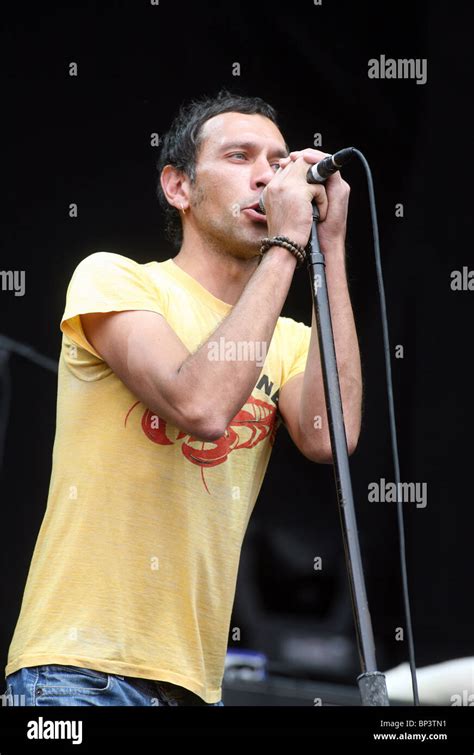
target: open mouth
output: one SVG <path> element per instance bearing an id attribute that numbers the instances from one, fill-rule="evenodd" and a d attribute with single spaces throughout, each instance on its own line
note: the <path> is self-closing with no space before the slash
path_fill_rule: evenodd
<path id="1" fill-rule="evenodd" d="M 250 207 L 245 209 L 244 212 L 248 213 L 250 217 L 252 217 L 257 220 L 261 222 L 267 222 L 266 219 L 266 215 L 263 213 L 258 205 L 254 205 L 256 206 Z"/>

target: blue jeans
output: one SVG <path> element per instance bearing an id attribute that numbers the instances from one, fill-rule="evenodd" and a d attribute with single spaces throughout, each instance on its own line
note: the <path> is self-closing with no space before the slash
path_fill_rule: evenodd
<path id="1" fill-rule="evenodd" d="M 6 677 L 6 692 L 1 696 L 2 704 L 9 706 L 153 706 L 201 705 L 223 706 L 222 700 L 216 703 L 206 703 L 196 694 L 180 686 L 167 682 L 113 674 L 70 665 L 48 664 L 22 668 Z"/>

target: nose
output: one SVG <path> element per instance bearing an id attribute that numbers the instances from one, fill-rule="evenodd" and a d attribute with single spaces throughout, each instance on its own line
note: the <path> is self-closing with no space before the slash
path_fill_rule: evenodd
<path id="1" fill-rule="evenodd" d="M 264 188 L 275 174 L 275 172 L 271 166 L 267 158 L 262 157 L 255 161 L 252 173 L 252 189 L 259 189 Z"/>

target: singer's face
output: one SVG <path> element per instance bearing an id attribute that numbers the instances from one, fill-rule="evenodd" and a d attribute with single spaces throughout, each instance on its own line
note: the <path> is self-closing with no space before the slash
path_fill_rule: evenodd
<path id="1" fill-rule="evenodd" d="M 261 239 L 268 234 L 265 216 L 246 208 L 257 203 L 261 193 L 279 167 L 278 159 L 288 155 L 287 146 L 280 131 L 270 119 L 256 114 L 252 115 L 230 112 L 213 117 L 204 124 L 202 131 L 202 140 L 198 153 L 196 168 L 196 180 L 192 187 L 190 201 L 194 230 L 202 237 L 233 256 L 247 259 L 258 254 Z"/>

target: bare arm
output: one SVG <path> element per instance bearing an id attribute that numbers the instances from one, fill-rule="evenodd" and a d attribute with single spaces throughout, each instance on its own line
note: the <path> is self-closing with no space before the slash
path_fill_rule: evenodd
<path id="1" fill-rule="evenodd" d="M 346 224 L 350 187 L 338 173 L 330 177 L 326 184 L 328 211 L 323 223 L 319 224 L 318 234 L 326 262 L 326 274 L 342 400 L 345 427 L 349 454 L 355 450 L 360 433 L 362 406 L 362 379 L 359 346 L 349 294 L 345 266 L 345 242 Z M 313 310 L 311 339 L 305 372 L 296 376 L 283 386 L 280 395 L 279 408 L 292 439 L 305 456 L 315 461 L 326 463 L 333 463 L 315 318 Z M 311 164 L 323 158 L 325 154 L 312 149 L 292 153 L 282 163 L 303 156 Z"/>
<path id="2" fill-rule="evenodd" d="M 286 249 L 273 246 L 266 254 L 230 313 L 199 349 L 191 354 L 163 317 L 150 311 L 135 311 L 83 314 L 81 319 L 87 339 L 127 387 L 149 408 L 170 423 L 202 439 L 216 439 L 222 435 L 227 425 L 243 405 L 254 387 L 262 368 L 254 361 L 216 361 L 209 358 L 209 343 L 224 338 L 225 342 L 256 341 L 264 342 L 268 348 L 293 277 L 296 261 Z"/>
<path id="3" fill-rule="evenodd" d="M 290 435 L 297 446 L 307 458 L 320 463 L 333 463 L 330 439 L 315 315 L 313 307 L 310 345 L 305 372 L 297 375 L 285 384 L 280 393 L 279 408 Z M 361 424 L 362 398 L 362 377 L 358 341 L 345 273 L 344 249 L 340 248 L 327 255 L 326 271 L 337 362 L 338 368 L 345 427 L 349 454 L 353 453 L 357 445 Z"/>
<path id="4" fill-rule="evenodd" d="M 210 342 L 238 344 L 242 342 L 264 343 L 268 350 L 278 318 L 288 293 L 297 261 L 285 248 L 274 246 L 267 251 L 232 310 L 204 344 L 191 354 L 163 318 L 155 313 L 134 311 L 102 315 L 97 313 L 81 315 L 86 337 L 127 387 L 150 409 L 175 426 L 200 438 L 212 440 L 221 437 L 230 421 L 243 405 L 252 391 L 261 371 L 261 365 L 247 360 L 210 360 Z M 324 187 L 306 183 L 307 164 L 303 158 L 297 158 L 276 174 L 266 187 L 267 229 L 268 236 L 285 235 L 304 246 L 308 242 L 312 218 L 311 201 L 316 198 L 322 219 L 327 213 L 327 200 Z"/>

